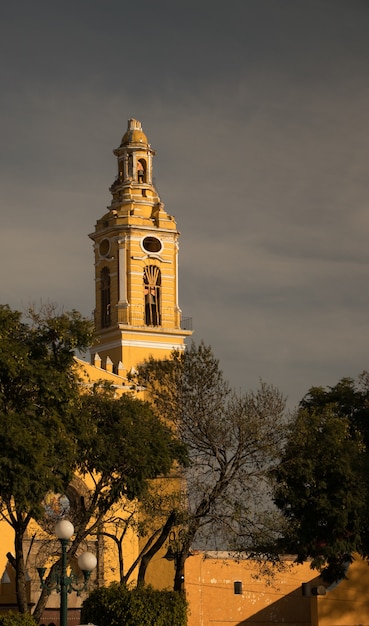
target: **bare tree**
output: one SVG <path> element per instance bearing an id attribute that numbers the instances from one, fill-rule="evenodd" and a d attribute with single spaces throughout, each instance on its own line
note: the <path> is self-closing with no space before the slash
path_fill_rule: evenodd
<path id="1" fill-rule="evenodd" d="M 222 548 L 242 547 L 255 553 L 262 549 L 274 539 L 276 531 L 275 514 L 268 498 L 268 476 L 272 467 L 279 460 L 286 427 L 284 399 L 277 389 L 262 382 L 257 391 L 243 394 L 238 394 L 231 390 L 210 348 L 201 343 L 198 347 L 193 343 L 185 353 L 173 352 L 171 358 L 161 361 L 152 358 L 139 368 L 138 383 L 145 386 L 160 417 L 173 425 L 180 439 L 187 447 L 190 460 L 189 467 L 183 471 L 185 490 L 184 494 L 182 522 L 172 546 L 176 569 L 174 588 L 180 591 L 183 587 L 184 564 L 195 541 L 200 540 L 206 544 L 213 537 L 222 542 Z"/>

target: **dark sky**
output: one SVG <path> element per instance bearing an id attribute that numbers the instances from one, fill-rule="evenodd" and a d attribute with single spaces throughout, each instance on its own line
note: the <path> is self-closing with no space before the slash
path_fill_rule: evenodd
<path id="1" fill-rule="evenodd" d="M 312 385 L 332 385 L 342 376 L 355 376 L 368 367 L 369 237 L 369 150 L 367 129 L 369 109 L 369 3 L 365 0 L 187 0 L 126 2 L 122 0 L 15 0 L 3 4 L 0 13 L 0 118 L 1 236 L 0 257 L 1 301 L 22 310 L 30 304 L 50 301 L 89 314 L 94 307 L 94 277 L 92 245 L 87 236 L 110 202 L 109 188 L 117 169 L 112 150 L 119 145 L 129 117 L 138 118 L 157 153 L 154 164 L 156 182 L 167 211 L 175 216 L 182 235 L 180 254 L 180 302 L 184 315 L 193 317 L 196 341 L 210 342 L 229 380 L 239 389 L 255 388 L 260 378 L 277 386 L 294 405 Z"/>

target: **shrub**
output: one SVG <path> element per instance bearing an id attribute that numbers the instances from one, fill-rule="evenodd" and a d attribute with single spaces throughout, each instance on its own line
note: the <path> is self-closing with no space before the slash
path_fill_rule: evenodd
<path id="1" fill-rule="evenodd" d="M 0 615 L 0 626 L 36 626 L 36 622 L 30 614 L 26 613 L 16 613 L 11 612 L 4 614 Z"/>
<path id="2" fill-rule="evenodd" d="M 176 592 L 155 590 L 150 586 L 129 590 L 123 585 L 114 583 L 108 587 L 98 589 L 92 592 L 84 602 L 82 608 L 81 623 L 91 623 L 101 626 L 185 626 L 187 622 L 187 603 L 183 594 Z"/>

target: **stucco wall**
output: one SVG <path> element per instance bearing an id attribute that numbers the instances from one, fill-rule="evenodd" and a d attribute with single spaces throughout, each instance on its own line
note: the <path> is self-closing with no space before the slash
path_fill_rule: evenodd
<path id="1" fill-rule="evenodd" d="M 290 561 L 285 561 L 281 570 L 265 574 L 260 571 L 260 567 L 257 563 L 247 560 L 236 561 L 221 553 L 207 553 L 206 558 L 202 553 L 191 556 L 186 562 L 185 583 L 187 595 L 190 606 L 189 626 L 223 626 L 277 624 L 307 626 L 311 625 L 310 598 L 302 596 L 301 587 L 302 583 L 314 579 L 314 574 L 311 570 L 309 564 L 295 565 Z M 242 583 L 242 594 L 235 594 L 233 584 L 238 581 Z"/>
<path id="2" fill-rule="evenodd" d="M 302 596 L 302 583 L 309 583 L 310 589 L 323 583 L 307 563 L 297 565 L 290 559 L 284 560 L 284 568 L 270 576 L 260 571 L 260 567 L 257 563 L 247 560 L 236 561 L 226 553 L 212 552 L 207 553 L 197 552 L 187 560 L 185 574 L 185 584 L 187 596 L 190 606 L 189 626 L 263 626 L 270 624 L 277 626 L 369 626 L 369 567 L 367 562 L 358 558 L 350 565 L 345 579 L 327 589 L 326 595 L 314 596 Z M 238 581 L 242 584 L 242 594 L 235 594 L 233 584 Z"/>

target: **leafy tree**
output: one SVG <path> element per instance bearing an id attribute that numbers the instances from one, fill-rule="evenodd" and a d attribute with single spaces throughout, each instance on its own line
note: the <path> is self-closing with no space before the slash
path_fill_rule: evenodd
<path id="1" fill-rule="evenodd" d="M 0 305 L 0 449 L 0 501 L 2 518 L 11 525 L 15 533 L 15 556 L 12 561 L 16 571 L 16 590 L 19 610 L 24 613 L 28 611 L 27 601 L 23 544 L 24 535 L 31 519 L 38 519 L 42 514 L 42 500 L 48 491 L 62 492 L 68 483 L 76 466 L 76 440 L 78 428 L 74 417 L 79 401 L 79 390 L 77 373 L 74 364 L 74 350 L 84 350 L 90 343 L 92 332 L 91 323 L 76 312 L 57 314 L 53 306 L 45 308 L 40 312 L 29 310 L 29 321 L 25 323 L 20 312 L 11 310 L 7 305 Z"/>
<path id="2" fill-rule="evenodd" d="M 139 368 L 138 382 L 145 387 L 158 414 L 175 428 L 179 438 L 186 446 L 189 452 L 189 467 L 184 473 L 186 491 L 182 497 L 182 522 L 170 547 L 172 551 L 176 567 L 174 590 L 182 590 L 184 564 L 196 539 L 206 541 L 217 536 L 227 548 L 239 544 L 244 548 L 253 546 L 256 540 L 265 542 L 273 526 L 267 527 L 271 511 L 260 511 L 261 500 L 265 498 L 268 472 L 279 457 L 285 428 L 284 413 L 285 403 L 280 393 L 274 388 L 262 383 L 257 391 L 238 395 L 230 389 L 210 348 L 201 343 L 198 347 L 193 343 L 185 352 L 173 352 L 171 358 L 160 361 L 152 358 Z"/>
<path id="3" fill-rule="evenodd" d="M 54 307 L 48 307 L 41 312 L 29 311 L 29 322 L 23 321 L 20 313 L 0 305 L 0 444 L 2 452 L 0 459 L 0 502 L 2 518 L 11 525 L 15 533 L 15 556 L 7 554 L 16 571 L 16 588 L 19 612 L 28 612 L 24 553 L 25 535 L 31 519 L 40 520 L 44 514 L 43 500 L 49 492 L 65 493 L 74 474 L 89 476 L 94 486 L 90 493 L 79 502 L 75 536 L 68 553 L 69 560 L 73 558 L 81 542 L 97 529 L 112 506 L 123 497 L 131 501 L 144 495 L 149 480 L 170 471 L 173 461 L 185 462 L 186 450 L 170 428 L 161 422 L 148 404 L 127 395 L 115 400 L 113 390 L 102 384 L 83 394 L 74 357 L 74 350 L 83 350 L 89 345 L 92 333 L 91 323 L 76 312 L 57 314 Z M 44 588 L 33 614 L 38 621 L 47 602 L 47 593 Z"/>
<path id="4" fill-rule="evenodd" d="M 174 462 L 185 463 L 187 456 L 186 448 L 175 436 L 172 430 L 157 417 L 149 404 L 127 394 L 116 399 L 112 388 L 105 384 L 95 384 L 90 392 L 82 395 L 77 420 L 80 425 L 76 451 L 77 459 L 76 466 L 79 474 L 90 478 L 88 482 L 94 484 L 88 496 L 79 503 L 78 517 L 74 520 L 75 536 L 68 550 L 69 560 L 75 555 L 81 542 L 92 534 L 97 533 L 105 519 L 109 519 L 110 511 L 114 515 L 114 505 L 123 500 L 133 501 L 137 498 L 143 498 L 147 491 L 150 480 L 169 473 Z M 39 619 L 48 598 L 44 589 L 34 612 L 35 619 Z"/>
<path id="5" fill-rule="evenodd" d="M 185 462 L 186 448 L 174 435 L 171 429 L 157 418 L 149 404 L 126 394 L 117 399 L 113 397 L 114 390 L 96 385 L 91 394 L 85 394 L 82 398 L 82 410 L 86 425 L 78 442 L 80 458 L 79 470 L 82 475 L 95 476 L 95 498 L 99 505 L 99 510 L 105 512 L 121 497 L 132 499 L 140 496 L 146 489 L 148 480 L 169 472 L 175 459 Z"/>
<path id="6" fill-rule="evenodd" d="M 367 523 L 369 512 L 369 466 L 368 443 L 369 390 L 368 375 L 364 373 L 357 382 L 347 377 L 331 388 L 312 388 L 302 401 L 290 428 L 287 444 L 280 464 L 275 473 L 275 501 L 288 521 L 288 531 L 284 538 L 284 546 L 297 554 L 297 559 L 301 562 L 308 557 L 312 558 L 312 566 L 318 568 L 328 582 L 342 578 L 354 551 L 365 557 L 369 556 L 369 536 Z"/>

